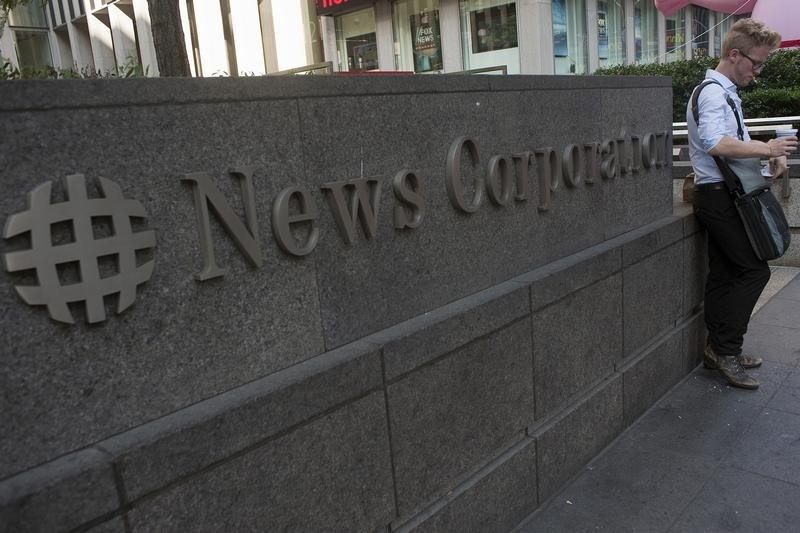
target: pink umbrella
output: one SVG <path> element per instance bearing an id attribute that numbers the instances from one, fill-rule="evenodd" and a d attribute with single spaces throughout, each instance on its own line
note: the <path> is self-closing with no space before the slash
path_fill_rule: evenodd
<path id="1" fill-rule="evenodd" d="M 764 22 L 767 26 L 781 34 L 782 38 L 781 48 L 796 47 L 800 47 L 800 0 L 760 0 L 753 9 L 752 14 L 753 18 Z"/>

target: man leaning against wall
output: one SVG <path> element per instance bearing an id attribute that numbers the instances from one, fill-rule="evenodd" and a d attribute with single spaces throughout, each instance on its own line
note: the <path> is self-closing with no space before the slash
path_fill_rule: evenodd
<path id="1" fill-rule="evenodd" d="M 754 19 L 742 19 L 735 23 L 724 39 L 720 61 L 715 69 L 706 71 L 706 79 L 716 80 L 701 91 L 697 100 L 699 121 L 695 123 L 691 100 L 686 108 L 691 160 L 695 175 L 694 207 L 698 221 L 707 231 L 709 271 L 704 293 L 705 319 L 708 337 L 704 353 L 704 365 L 709 368 L 718 369 L 727 382 L 736 387 L 755 389 L 760 384 L 745 369 L 761 366 L 762 358 L 742 354 L 742 345 L 752 311 L 770 276 L 768 263 L 758 258 L 752 248 L 714 157 L 733 158 L 758 158 L 769 161 L 773 176 L 779 176 L 787 166 L 786 156 L 797 149 L 797 137 L 784 137 L 763 142 L 751 140 L 745 127 L 740 129 L 734 108 L 743 122 L 744 116 L 736 87 L 749 86 L 761 72 L 768 56 L 781 42 L 780 35 Z M 733 108 L 726 97 L 734 103 Z"/>

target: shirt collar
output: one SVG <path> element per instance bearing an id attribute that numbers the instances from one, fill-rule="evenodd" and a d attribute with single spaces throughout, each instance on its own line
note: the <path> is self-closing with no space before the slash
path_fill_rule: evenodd
<path id="1" fill-rule="evenodd" d="M 707 69 L 706 74 L 706 78 L 713 79 L 721 84 L 726 91 L 738 95 L 737 87 L 728 77 L 713 69 Z"/>

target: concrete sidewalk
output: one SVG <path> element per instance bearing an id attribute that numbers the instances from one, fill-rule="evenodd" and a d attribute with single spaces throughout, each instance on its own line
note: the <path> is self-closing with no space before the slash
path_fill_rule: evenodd
<path id="1" fill-rule="evenodd" d="M 699 367 L 668 393 L 589 464 L 568 485 L 517 528 L 518 533 L 603 531 L 614 532 L 779 532 L 800 531 L 800 276 L 800 269 L 773 267 L 773 276 L 753 316 L 744 346 L 746 352 L 764 357 L 764 367 L 750 372 L 762 382 L 755 392 L 728 387 L 718 372 Z"/>

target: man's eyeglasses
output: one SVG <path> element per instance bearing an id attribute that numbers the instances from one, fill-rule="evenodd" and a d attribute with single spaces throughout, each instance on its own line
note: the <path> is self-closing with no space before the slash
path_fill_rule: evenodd
<path id="1" fill-rule="evenodd" d="M 751 57 L 741 50 L 739 50 L 739 53 L 750 61 L 752 66 L 752 70 L 755 72 L 758 72 L 762 70 L 764 66 L 764 62 L 758 62 L 754 61 Z"/>

